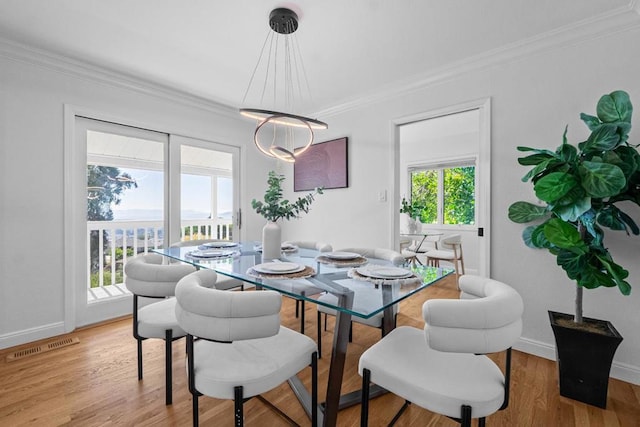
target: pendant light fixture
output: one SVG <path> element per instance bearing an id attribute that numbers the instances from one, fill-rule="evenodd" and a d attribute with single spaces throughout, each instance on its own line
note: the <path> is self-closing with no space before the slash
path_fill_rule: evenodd
<path id="1" fill-rule="evenodd" d="M 257 123 L 254 133 L 254 141 L 257 147 L 263 154 L 291 163 L 312 144 L 314 139 L 314 130 L 328 128 L 327 124 L 321 121 L 293 113 L 300 106 L 304 93 L 310 102 L 311 98 L 308 82 L 297 39 L 294 34 L 298 27 L 298 15 L 288 8 L 276 8 L 269 14 L 269 30 L 242 101 L 244 105 L 249 95 L 259 96 L 260 106 L 256 108 L 239 108 L 241 115 L 254 119 Z M 265 74 L 259 88 L 252 90 L 258 74 Z"/>

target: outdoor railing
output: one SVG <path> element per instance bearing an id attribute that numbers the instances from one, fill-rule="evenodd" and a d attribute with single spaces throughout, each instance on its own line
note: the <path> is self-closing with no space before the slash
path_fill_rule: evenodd
<path id="1" fill-rule="evenodd" d="M 89 300 L 94 300 L 129 293 L 124 286 L 124 274 L 123 267 L 129 257 L 148 252 L 149 250 L 164 247 L 164 225 L 162 221 L 87 221 L 87 245 L 89 252 L 87 263 Z M 181 221 L 181 232 L 182 240 L 208 239 L 218 239 L 231 240 L 233 224 L 228 220 L 195 220 Z"/>

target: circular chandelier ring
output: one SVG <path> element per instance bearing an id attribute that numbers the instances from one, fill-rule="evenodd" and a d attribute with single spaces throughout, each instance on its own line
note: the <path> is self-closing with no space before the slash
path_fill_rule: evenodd
<path id="1" fill-rule="evenodd" d="M 277 113 L 266 118 L 259 123 L 254 132 L 254 142 L 258 149 L 264 154 L 268 156 L 275 157 L 281 160 L 292 163 L 295 162 L 297 156 L 301 154 L 309 148 L 314 139 L 314 135 L 312 127 L 302 117 L 284 113 Z M 276 125 L 281 124 L 280 121 L 285 118 L 298 120 L 302 123 L 295 127 L 306 127 L 309 132 L 309 137 L 305 145 L 299 147 L 295 147 L 291 150 L 278 145 L 270 145 L 269 149 L 264 148 L 259 139 L 259 130 L 265 125 L 269 123 Z"/>
<path id="2" fill-rule="evenodd" d="M 300 127 L 310 127 L 314 129 L 327 129 L 328 127 L 327 123 L 314 119 L 303 116 L 270 110 L 251 108 L 241 108 L 239 111 L 241 115 L 261 121 L 277 116 L 281 119 L 277 123 L 285 126 Z M 296 122 L 287 121 L 286 119 L 291 119 Z"/>

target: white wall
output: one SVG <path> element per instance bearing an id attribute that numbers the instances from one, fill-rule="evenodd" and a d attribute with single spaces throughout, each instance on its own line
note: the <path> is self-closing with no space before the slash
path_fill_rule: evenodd
<path id="1" fill-rule="evenodd" d="M 236 116 L 234 112 L 195 101 L 181 101 L 180 97 L 155 96 L 121 86 L 78 76 L 74 71 L 54 71 L 49 68 L 14 59 L 13 53 L 3 53 L 0 44 L 0 348 L 6 347 L 62 333 L 64 316 L 63 177 L 63 105 L 68 104 L 122 119 L 126 123 L 241 147 L 242 211 L 246 212 L 244 238 L 259 239 L 262 222 L 252 219 L 250 204 L 245 201 L 262 194 L 252 183 L 264 180 L 272 164 L 257 154 L 252 145 L 252 124 Z"/>
<path id="2" fill-rule="evenodd" d="M 329 123 L 330 130 L 320 136 L 321 140 L 349 135 L 349 188 L 329 191 L 318 199 L 309 215 L 286 226 L 285 235 L 290 238 L 321 238 L 337 247 L 350 245 L 391 246 L 397 207 L 393 202 L 400 196 L 393 193 L 396 183 L 392 122 L 411 116 L 490 96 L 492 101 L 491 271 L 494 278 L 510 284 L 520 292 L 525 302 L 524 331 L 518 348 L 554 359 L 553 340 L 546 310 L 573 312 L 573 284 L 555 264 L 555 259 L 549 253 L 526 248 L 520 238 L 523 227 L 508 220 L 506 211 L 512 202 L 523 199 L 535 202 L 531 184 L 519 180 L 529 169 L 518 165 L 516 146 L 521 145 L 553 149 L 561 143 L 565 125 L 569 125 L 569 139 L 574 143 L 585 139 L 589 132 L 579 119 L 580 112 L 594 114 L 596 102 L 601 95 L 619 89 L 627 90 L 636 106 L 630 142 L 640 143 L 640 30 L 632 29 L 602 37 L 553 49 L 453 76 L 436 84 L 362 107 L 349 109 L 332 116 L 317 115 Z M 630 270 L 631 295 L 625 298 L 615 289 L 601 289 L 585 292 L 585 315 L 611 321 L 625 338 L 616 354 L 612 375 L 640 384 L 640 265 L 637 261 L 640 250 L 640 237 L 628 237 L 622 233 L 609 233 L 606 242 L 619 262 Z M 388 190 L 387 203 L 378 202 L 377 195 L 380 190 Z M 640 209 L 634 208 L 630 213 L 640 224 Z"/>

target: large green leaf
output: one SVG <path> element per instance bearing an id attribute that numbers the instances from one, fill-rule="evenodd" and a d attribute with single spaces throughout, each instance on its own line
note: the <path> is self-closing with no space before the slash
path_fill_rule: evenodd
<path id="1" fill-rule="evenodd" d="M 553 158 L 549 158 L 549 159 L 543 161 L 533 168 L 522 178 L 522 182 L 526 182 L 533 177 L 545 171 L 554 160 Z"/>
<path id="2" fill-rule="evenodd" d="M 579 184 L 574 176 L 570 174 L 561 172 L 553 172 L 539 179 L 534 186 L 534 190 L 536 195 L 539 199 L 549 203 L 553 202 L 559 199 L 569 192 L 574 187 Z"/>
<path id="3" fill-rule="evenodd" d="M 581 113 L 580 116 L 581 120 L 586 124 L 591 131 L 593 131 L 597 129 L 602 123 L 597 117 L 585 114 L 586 113 Z"/>
<path id="4" fill-rule="evenodd" d="M 612 150 L 620 143 L 620 136 L 618 133 L 618 127 L 614 124 L 603 124 L 594 131 L 592 133 L 587 140 L 580 148 L 584 151 L 594 151 L 598 152 Z"/>
<path id="5" fill-rule="evenodd" d="M 522 235 L 523 240 L 526 246 L 532 248 L 538 248 L 538 247 L 534 245 L 532 239 L 532 235 L 533 231 L 538 227 L 536 226 L 528 226 L 523 230 Z"/>
<path id="6" fill-rule="evenodd" d="M 577 158 L 577 148 L 572 145 L 567 143 L 563 143 L 560 147 L 558 147 L 557 153 L 561 159 L 565 162 L 569 163 L 574 162 Z"/>
<path id="7" fill-rule="evenodd" d="M 626 230 L 626 225 L 624 221 L 622 221 L 619 215 L 619 209 L 612 205 L 607 206 L 598 214 L 597 219 L 598 223 L 613 230 Z"/>
<path id="8" fill-rule="evenodd" d="M 544 225 L 544 234 L 551 244 L 563 249 L 567 249 L 573 251 L 578 254 L 587 252 L 586 244 L 582 240 L 580 234 L 575 226 L 558 218 L 553 218 Z"/>
<path id="9" fill-rule="evenodd" d="M 554 154 L 552 151 L 544 149 L 539 149 L 523 146 L 518 146 L 515 148 L 519 151 L 525 152 L 532 151 L 541 154 L 547 154 L 553 156 Z"/>
<path id="10" fill-rule="evenodd" d="M 604 259 L 598 257 L 613 280 L 623 295 L 630 295 L 631 287 L 629 283 L 625 281 L 629 274 L 627 270 L 610 260 Z"/>
<path id="11" fill-rule="evenodd" d="M 582 180 L 581 184 L 588 194 L 595 198 L 602 198 L 614 196 L 621 192 L 626 185 L 626 179 L 622 170 L 617 166 L 606 163 L 585 161 L 579 169 Z"/>
<path id="12" fill-rule="evenodd" d="M 616 148 L 613 152 L 607 154 L 614 155 L 618 157 L 619 161 L 610 161 L 608 157 L 605 157 L 605 160 L 609 163 L 615 164 L 621 168 L 627 179 L 631 178 L 634 173 L 640 168 L 640 156 L 635 148 L 630 147 L 625 145 L 623 145 Z"/>
<path id="13" fill-rule="evenodd" d="M 518 158 L 518 163 L 525 166 L 532 165 L 537 165 L 546 160 L 553 158 L 553 157 L 548 154 L 542 153 L 537 153 L 524 157 Z"/>
<path id="14" fill-rule="evenodd" d="M 612 277 L 593 265 L 587 264 L 584 268 L 579 277 L 577 283 L 581 286 L 588 289 L 594 289 L 602 286 L 607 287 L 612 287 L 616 286 L 616 284 Z"/>
<path id="15" fill-rule="evenodd" d="M 526 223 L 544 216 L 547 215 L 547 209 L 542 206 L 535 205 L 528 202 L 520 201 L 512 204 L 509 208 L 508 216 L 511 221 L 518 223 Z"/>
<path id="16" fill-rule="evenodd" d="M 640 229 L 633 219 L 623 211 L 619 210 L 619 215 L 622 221 L 624 221 L 634 235 L 639 235 L 640 233 Z"/>
<path id="17" fill-rule="evenodd" d="M 544 227 L 546 223 L 544 223 L 534 228 L 531 233 L 531 243 L 533 247 L 540 248 L 550 248 L 551 244 L 548 240 L 544 234 Z"/>
<path id="18" fill-rule="evenodd" d="M 556 260 L 557 264 L 562 267 L 565 271 L 568 277 L 573 280 L 577 280 L 584 269 L 586 265 L 586 256 L 583 254 L 577 254 L 571 251 L 565 249 L 559 250 Z"/>
<path id="19" fill-rule="evenodd" d="M 596 111 L 599 119 L 606 123 L 611 123 L 620 121 L 630 123 L 633 109 L 629 97 L 627 93 L 623 91 L 615 91 L 608 95 L 603 95 L 598 102 Z"/>
<path id="20" fill-rule="evenodd" d="M 574 222 L 578 220 L 584 213 L 591 209 L 591 197 L 582 197 L 572 203 L 565 205 L 558 205 L 554 206 L 553 211 L 560 218 L 565 221 Z"/>

